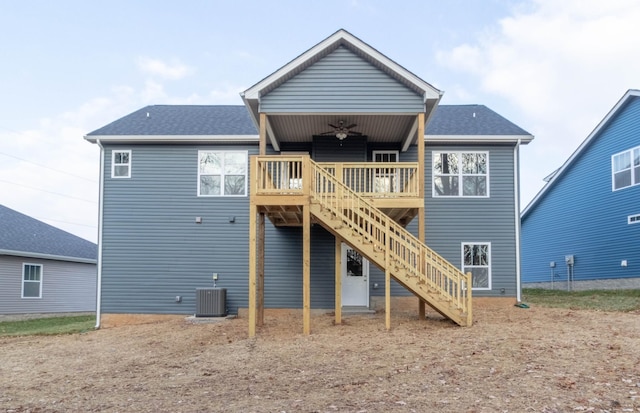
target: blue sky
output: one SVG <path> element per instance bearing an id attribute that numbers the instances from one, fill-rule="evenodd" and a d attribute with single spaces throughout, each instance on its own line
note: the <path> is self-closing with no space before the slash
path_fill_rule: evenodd
<path id="1" fill-rule="evenodd" d="M 561 165 L 629 88 L 640 88 L 640 57 L 637 52 L 640 35 L 640 5 L 634 0 L 558 0 L 340 1 L 90 1 L 0 1 L 0 203 L 96 242 L 98 207 L 98 148 L 83 140 L 84 135 L 147 104 L 241 104 L 241 92 L 342 27 L 444 92 L 443 104 L 483 103 L 537 137 L 522 153 L 521 178 L 523 208 L 542 186 L 542 178 Z"/>

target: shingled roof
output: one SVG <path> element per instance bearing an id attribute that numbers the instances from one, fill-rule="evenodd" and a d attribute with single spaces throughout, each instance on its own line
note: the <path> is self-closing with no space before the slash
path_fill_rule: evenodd
<path id="1" fill-rule="evenodd" d="M 101 136 L 181 136 L 208 135 L 212 136 L 257 135 L 258 131 L 253 123 L 245 106 L 225 105 L 152 105 L 140 109 L 88 134 L 86 138 L 91 141 Z M 530 136 L 529 133 L 483 105 L 439 105 L 426 129 L 426 135 L 451 136 Z"/>
<path id="2" fill-rule="evenodd" d="M 69 261 L 95 263 L 97 258 L 97 245 L 91 242 L 4 206 L 0 204 L 0 255 L 8 255 Z"/>

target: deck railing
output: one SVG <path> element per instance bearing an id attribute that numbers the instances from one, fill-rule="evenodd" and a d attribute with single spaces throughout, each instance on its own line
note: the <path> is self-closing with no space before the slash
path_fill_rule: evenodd
<path id="1" fill-rule="evenodd" d="M 418 172 L 418 163 L 413 162 L 405 163 L 396 163 L 349 162 L 345 163 L 321 163 L 317 164 L 336 177 L 336 179 L 361 196 L 369 198 L 418 198 L 421 181 Z M 267 194 L 289 194 L 302 193 L 303 187 L 303 156 L 280 156 L 258 156 L 256 179 L 256 193 Z"/>

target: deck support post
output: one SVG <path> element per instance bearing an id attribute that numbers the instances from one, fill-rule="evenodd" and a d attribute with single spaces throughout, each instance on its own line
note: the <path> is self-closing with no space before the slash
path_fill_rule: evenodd
<path id="1" fill-rule="evenodd" d="M 340 238 L 336 236 L 335 239 L 335 324 L 337 325 L 341 324 L 341 316 L 342 300 L 341 296 L 342 288 L 341 284 L 342 278 L 342 243 Z"/>
<path id="2" fill-rule="evenodd" d="M 306 336 L 310 334 L 310 315 L 311 311 L 310 296 L 310 236 L 311 223 L 310 208 L 309 204 L 307 202 L 303 207 L 303 332 Z"/>
<path id="3" fill-rule="evenodd" d="M 257 296 L 257 326 L 262 327 L 264 324 L 264 263 L 265 253 L 264 255 L 265 247 L 265 212 L 259 212 L 257 218 L 257 260 L 256 264 L 257 280 L 256 284 Z"/>
<path id="4" fill-rule="evenodd" d="M 256 333 L 256 223 L 257 207 L 251 203 L 249 217 L 250 217 L 249 230 L 249 295 L 248 299 L 249 309 L 248 308 L 249 337 L 254 337 Z"/>
<path id="5" fill-rule="evenodd" d="M 424 113 L 419 113 L 417 116 L 418 129 L 417 127 L 417 140 L 416 138 L 418 153 L 418 175 L 421 179 L 419 187 L 419 198 L 425 200 L 425 143 L 424 139 L 425 127 L 425 117 Z M 425 241 L 425 208 L 424 204 L 418 209 L 418 238 L 424 245 Z M 418 318 L 422 320 L 426 319 L 426 303 L 420 296 L 418 299 Z M 422 262 L 422 257 L 419 258 Z"/>
<path id="6" fill-rule="evenodd" d="M 390 253 L 392 246 L 388 243 L 391 239 L 390 234 L 390 225 L 389 220 L 391 219 L 387 217 L 385 220 L 385 232 L 386 230 L 385 238 L 387 241 L 387 245 L 385 249 L 385 326 L 387 330 L 391 329 L 391 284 L 390 282 L 391 278 L 390 265 L 391 267 L 390 257 Z"/>

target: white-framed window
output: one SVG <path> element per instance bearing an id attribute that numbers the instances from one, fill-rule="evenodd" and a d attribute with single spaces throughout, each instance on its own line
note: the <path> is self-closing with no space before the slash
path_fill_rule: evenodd
<path id="1" fill-rule="evenodd" d="M 640 184 L 640 147 L 636 147 L 614 155 L 612 157 L 612 189 L 613 191 Z"/>
<path id="2" fill-rule="evenodd" d="M 373 192 L 385 193 L 398 192 L 399 190 L 397 179 L 397 168 L 381 167 L 377 169 L 376 167 L 373 185 Z M 399 160 L 399 151 L 384 151 L 380 150 L 378 151 L 373 151 L 372 154 L 373 162 L 380 163 L 397 163 Z"/>
<path id="3" fill-rule="evenodd" d="M 476 152 L 432 151 L 433 165 L 433 197 L 489 197 L 489 152 Z"/>
<path id="4" fill-rule="evenodd" d="M 462 243 L 461 249 L 462 255 L 462 272 L 466 274 L 469 271 L 472 275 L 472 289 L 477 290 L 491 290 L 491 244 L 487 242 L 474 242 L 472 243 Z"/>
<path id="5" fill-rule="evenodd" d="M 200 150 L 198 153 L 198 196 L 247 196 L 247 188 L 248 152 L 243 151 Z"/>
<path id="6" fill-rule="evenodd" d="M 633 215 L 629 215 L 628 218 L 628 224 L 640 224 L 640 214 L 637 214 Z"/>
<path id="7" fill-rule="evenodd" d="M 131 150 L 112 150 L 112 178 L 131 178 Z"/>
<path id="8" fill-rule="evenodd" d="M 42 285 L 43 269 L 42 265 L 38 264 L 23 263 L 22 278 L 22 298 L 42 298 Z"/>

